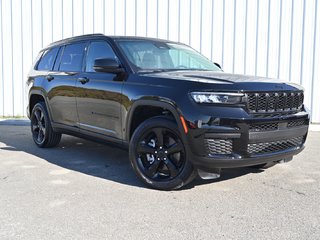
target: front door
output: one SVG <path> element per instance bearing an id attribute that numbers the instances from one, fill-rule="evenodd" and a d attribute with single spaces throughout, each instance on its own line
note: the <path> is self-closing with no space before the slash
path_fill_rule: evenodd
<path id="1" fill-rule="evenodd" d="M 78 79 L 76 84 L 77 88 L 77 97 L 76 97 L 79 120 L 80 131 L 85 133 L 92 132 L 97 133 L 111 137 L 120 139 L 122 135 L 121 132 L 121 117 L 120 113 L 121 97 L 123 82 L 117 78 L 117 75 L 113 73 L 107 73 L 95 72 L 93 68 L 94 60 L 101 58 L 117 58 L 110 45 L 105 41 L 92 41 L 88 47 L 86 59 L 85 70 Z"/>

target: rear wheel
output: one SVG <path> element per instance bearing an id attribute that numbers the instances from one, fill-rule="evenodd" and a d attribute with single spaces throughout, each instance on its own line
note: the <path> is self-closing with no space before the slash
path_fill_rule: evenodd
<path id="1" fill-rule="evenodd" d="M 31 114 L 31 130 L 34 142 L 38 147 L 45 148 L 53 147 L 59 144 L 59 143 L 61 139 L 61 134 L 54 131 L 51 125 L 49 117 L 47 111 L 46 106 L 44 102 L 40 102 L 36 104 L 35 105 Z"/>
<path id="2" fill-rule="evenodd" d="M 170 119 L 165 117 L 154 117 L 143 122 L 135 131 L 130 141 L 129 154 L 130 160 L 134 170 L 144 183 L 153 188 L 164 190 L 178 189 L 193 180 L 196 175 L 192 165 L 188 159 L 188 155 L 176 123 Z"/>

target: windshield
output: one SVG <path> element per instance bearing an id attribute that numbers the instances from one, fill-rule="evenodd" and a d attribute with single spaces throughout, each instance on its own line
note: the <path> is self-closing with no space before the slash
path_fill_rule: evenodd
<path id="1" fill-rule="evenodd" d="M 135 70 L 139 72 L 148 71 L 163 71 L 186 70 L 217 71 L 221 71 L 216 65 L 190 47 L 182 44 L 153 41 L 151 40 L 122 40 L 118 42 L 120 47 Z"/>

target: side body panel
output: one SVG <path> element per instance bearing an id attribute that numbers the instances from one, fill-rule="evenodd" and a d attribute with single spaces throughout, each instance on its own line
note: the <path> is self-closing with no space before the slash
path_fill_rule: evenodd
<path id="1" fill-rule="evenodd" d="M 50 107 L 52 122 L 68 126 L 75 127 L 77 126 L 78 119 L 76 105 L 76 90 L 75 86 L 77 77 L 78 74 L 72 74 L 61 72 L 52 71 L 48 74 L 53 78 L 51 81 L 45 80 L 43 82 L 43 87 L 47 95 L 48 103 Z"/>
<path id="2" fill-rule="evenodd" d="M 81 130 L 85 130 L 101 134 L 120 139 L 122 139 L 121 118 L 120 112 L 121 104 L 121 94 L 123 81 L 115 81 L 114 79 L 117 75 L 106 73 L 82 73 L 80 77 L 88 79 L 87 83 L 83 84 L 78 80 L 76 84 L 77 88 L 76 95 L 77 105 L 79 120 L 79 126 Z"/>

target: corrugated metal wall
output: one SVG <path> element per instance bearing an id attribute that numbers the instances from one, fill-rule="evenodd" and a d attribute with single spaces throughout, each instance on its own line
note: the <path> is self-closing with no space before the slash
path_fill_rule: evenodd
<path id="1" fill-rule="evenodd" d="M 320 99 L 318 95 L 320 91 L 320 52 L 319 7 L 318 0 L 181 0 L 0 0 L 0 116 L 25 115 L 26 96 L 24 92 L 26 76 L 34 58 L 40 49 L 53 41 L 72 36 L 90 33 L 103 33 L 111 35 L 133 35 L 155 37 L 179 41 L 189 44 L 214 61 L 220 63 L 226 72 L 243 73 L 285 79 L 295 83 L 302 84 L 306 90 L 305 104 L 312 110 L 312 122 L 320 122 Z"/>

